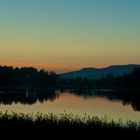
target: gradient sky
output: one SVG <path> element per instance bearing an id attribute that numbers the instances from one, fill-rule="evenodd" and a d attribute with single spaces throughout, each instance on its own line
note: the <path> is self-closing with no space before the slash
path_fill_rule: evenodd
<path id="1" fill-rule="evenodd" d="M 0 0 L 0 64 L 3 65 L 26 66 L 35 66 L 39 68 L 53 69 L 58 72 L 68 71 L 81 68 L 82 67 L 102 67 L 114 64 L 140 63 L 140 0 Z"/>

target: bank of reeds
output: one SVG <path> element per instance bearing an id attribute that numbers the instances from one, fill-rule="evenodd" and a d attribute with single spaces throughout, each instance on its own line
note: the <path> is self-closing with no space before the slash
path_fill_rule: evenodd
<path id="1" fill-rule="evenodd" d="M 125 124 L 124 122 L 120 120 L 116 121 L 112 120 L 105 116 L 106 117 L 100 118 L 96 116 L 92 117 L 91 117 L 85 114 L 85 116 L 80 116 L 78 115 L 76 116 L 70 113 L 59 114 L 57 115 L 51 113 L 45 114 L 38 113 L 36 114 L 32 114 L 14 113 L 16 112 L 10 113 L 6 112 L 4 113 L 0 112 L 0 129 L 4 129 L 2 130 L 8 129 L 20 129 L 25 128 L 26 131 L 27 129 L 34 130 L 59 130 L 61 129 L 66 130 L 79 130 L 92 130 L 96 135 L 96 132 L 114 134 L 125 134 L 127 135 L 132 134 L 139 135 L 140 133 L 140 124 L 139 122 L 127 121 Z"/>

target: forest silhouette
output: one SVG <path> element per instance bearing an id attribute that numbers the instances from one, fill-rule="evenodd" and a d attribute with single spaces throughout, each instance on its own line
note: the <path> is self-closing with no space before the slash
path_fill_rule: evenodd
<path id="1" fill-rule="evenodd" d="M 139 90 L 140 88 L 140 69 L 139 67 L 134 69 L 132 72 L 133 73 L 124 73 L 123 76 L 115 76 L 111 73 L 108 74 L 101 78 L 95 79 L 94 77 L 89 79 L 84 79 L 80 77 L 78 77 L 74 79 L 66 79 L 60 78 L 59 74 L 57 74 L 53 71 L 45 71 L 44 69 L 40 70 L 38 70 L 32 67 L 14 68 L 15 67 L 0 66 L 0 86 L 1 88 L 8 87 L 17 87 L 15 88 L 22 87 L 42 88 L 84 88 L 91 89 L 89 88 L 104 89 L 114 89 Z"/>
<path id="2" fill-rule="evenodd" d="M 52 71 L 50 72 L 46 71 L 42 69 L 43 70 L 38 70 L 32 67 L 15 68 L 11 67 L 3 66 L 5 67 L 0 66 L 0 86 L 5 86 L 3 85 L 12 86 L 13 85 L 17 86 L 17 87 L 22 85 L 23 87 L 26 86 L 24 87 L 35 86 L 45 86 L 49 87 L 51 86 L 55 86 L 55 83 L 57 79 L 57 77 L 56 73 Z"/>

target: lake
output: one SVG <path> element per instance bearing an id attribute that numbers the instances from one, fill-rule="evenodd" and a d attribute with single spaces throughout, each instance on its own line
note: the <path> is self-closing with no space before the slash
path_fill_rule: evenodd
<path id="1" fill-rule="evenodd" d="M 126 93 L 125 94 L 110 90 L 62 90 L 64 89 L 58 90 L 29 90 L 25 89 L 27 90 L 18 90 L 14 91 L 8 90 L 4 91 L 0 91 L 0 111 L 5 112 L 6 110 L 10 112 L 15 111 L 13 112 L 31 113 L 35 113 L 39 112 L 44 113 L 53 113 L 58 114 L 66 112 L 80 115 L 84 115 L 85 113 L 91 116 L 95 116 L 96 115 L 100 117 L 102 117 L 105 115 L 116 120 L 120 118 L 124 121 L 130 119 L 134 121 L 140 121 L 140 100 L 139 96 L 132 96 L 132 94 Z"/>

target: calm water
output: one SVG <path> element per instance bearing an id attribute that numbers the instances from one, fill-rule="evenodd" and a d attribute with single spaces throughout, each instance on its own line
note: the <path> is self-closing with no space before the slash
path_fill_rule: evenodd
<path id="1" fill-rule="evenodd" d="M 24 90 L 22 91 L 0 91 L 0 111 L 5 112 L 6 110 L 27 113 L 37 113 L 35 112 L 47 113 L 49 112 L 58 114 L 60 113 L 64 113 L 64 111 L 68 112 L 75 114 L 84 115 L 85 113 L 90 115 L 93 116 L 98 115 L 96 116 L 102 117 L 106 114 L 108 116 L 116 120 L 120 118 L 125 121 L 125 120 L 129 119 L 133 120 L 140 121 L 140 107 L 139 98 L 134 98 L 131 96 L 127 96 L 127 97 L 121 94 L 116 92 L 103 90 L 101 91 L 93 91 L 89 90 L 87 91 L 61 90 L 63 91 L 58 90 L 54 91 L 55 90 L 32 91 Z"/>

